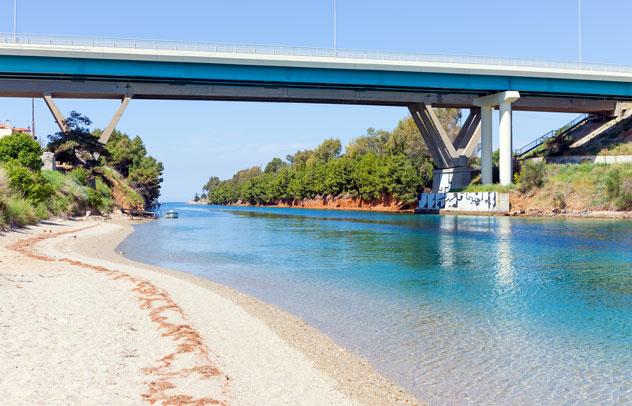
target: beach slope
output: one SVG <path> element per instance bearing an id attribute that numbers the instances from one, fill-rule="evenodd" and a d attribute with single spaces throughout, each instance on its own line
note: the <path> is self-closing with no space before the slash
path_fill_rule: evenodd
<path id="1" fill-rule="evenodd" d="M 123 221 L 64 221 L 46 223 L 22 232 L 13 232 L 2 236 L 0 246 L 0 338 L 3 344 L 0 350 L 0 389 L 7 404 L 143 404 L 334 405 L 372 404 L 418 404 L 413 397 L 374 371 L 367 362 L 348 352 L 300 320 L 278 309 L 223 286 L 185 274 L 129 261 L 113 250 L 133 229 Z"/>

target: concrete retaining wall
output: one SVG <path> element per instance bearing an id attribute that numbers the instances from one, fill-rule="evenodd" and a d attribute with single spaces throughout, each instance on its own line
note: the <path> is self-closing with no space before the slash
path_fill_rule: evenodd
<path id="1" fill-rule="evenodd" d="M 505 193 L 491 192 L 458 192 L 454 193 L 422 193 L 419 198 L 419 204 L 417 210 L 421 212 L 426 211 L 435 211 L 439 210 L 465 212 L 479 212 L 502 213 L 509 212 L 509 194 Z"/>
<path id="2" fill-rule="evenodd" d="M 539 162 L 545 159 L 545 163 L 560 164 L 578 164 L 586 162 L 602 164 L 631 163 L 632 163 L 632 155 L 606 156 L 584 155 L 586 156 L 572 155 L 570 156 L 562 156 L 531 158 L 530 161 Z"/>

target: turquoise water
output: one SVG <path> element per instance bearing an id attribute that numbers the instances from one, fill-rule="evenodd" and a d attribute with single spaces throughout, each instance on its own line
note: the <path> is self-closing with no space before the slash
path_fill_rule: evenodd
<path id="1" fill-rule="evenodd" d="M 632 222 L 461 216 L 431 216 L 289 209 L 189 206 L 173 204 L 162 208 L 180 211 L 179 220 L 161 220 L 136 226 L 136 231 L 119 248 L 134 259 L 195 274 L 230 286 L 298 315 L 348 349 L 370 360 L 383 374 L 432 404 L 632 404 Z"/>

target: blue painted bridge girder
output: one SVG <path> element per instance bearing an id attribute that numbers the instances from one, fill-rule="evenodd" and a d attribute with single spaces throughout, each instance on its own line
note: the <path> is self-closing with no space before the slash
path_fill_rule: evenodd
<path id="1" fill-rule="evenodd" d="M 520 76 L 385 70 L 256 65 L 152 61 L 13 55 L 0 55 L 0 76 L 14 78 L 38 78 L 84 80 L 123 80 L 152 82 L 244 84 L 266 86 L 290 86 L 317 88 L 354 88 L 372 90 L 410 90 L 481 94 L 512 90 L 527 94 L 543 96 L 563 96 L 628 100 L 632 99 L 632 83 L 624 81 L 612 81 Z"/>

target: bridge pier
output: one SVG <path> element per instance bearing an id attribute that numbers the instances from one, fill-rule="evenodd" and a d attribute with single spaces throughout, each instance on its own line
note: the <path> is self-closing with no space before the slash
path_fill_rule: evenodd
<path id="1" fill-rule="evenodd" d="M 493 163 L 492 164 L 493 147 L 492 134 L 493 136 L 492 121 L 493 106 L 481 106 L 481 184 L 491 184 L 493 181 L 493 175 L 492 171 Z"/>
<path id="2" fill-rule="evenodd" d="M 512 132 L 512 116 L 511 103 L 507 102 L 502 102 L 499 107 L 499 133 L 500 137 L 499 146 L 499 165 L 500 185 L 512 185 L 513 163 Z"/>
<path id="3" fill-rule="evenodd" d="M 454 189 L 463 189 L 471 182 L 471 170 L 468 166 L 468 161 L 475 151 L 481 134 L 480 129 L 481 113 L 479 108 L 472 108 L 459 133 L 452 142 L 430 105 L 421 103 L 409 105 L 409 110 L 433 158 L 436 168 L 433 172 L 433 193 L 444 193 Z"/>
<path id="4" fill-rule="evenodd" d="M 485 96 L 474 99 L 474 104 L 481 107 L 482 134 L 481 143 L 481 180 L 483 184 L 488 184 L 492 183 L 492 156 L 493 152 L 492 141 L 492 110 L 498 105 L 500 113 L 499 126 L 499 133 L 500 139 L 499 148 L 500 156 L 499 160 L 500 178 L 500 184 L 505 185 L 512 185 L 513 163 L 512 136 L 512 103 L 516 101 L 520 98 L 519 92 L 513 91 L 507 91 Z"/>

